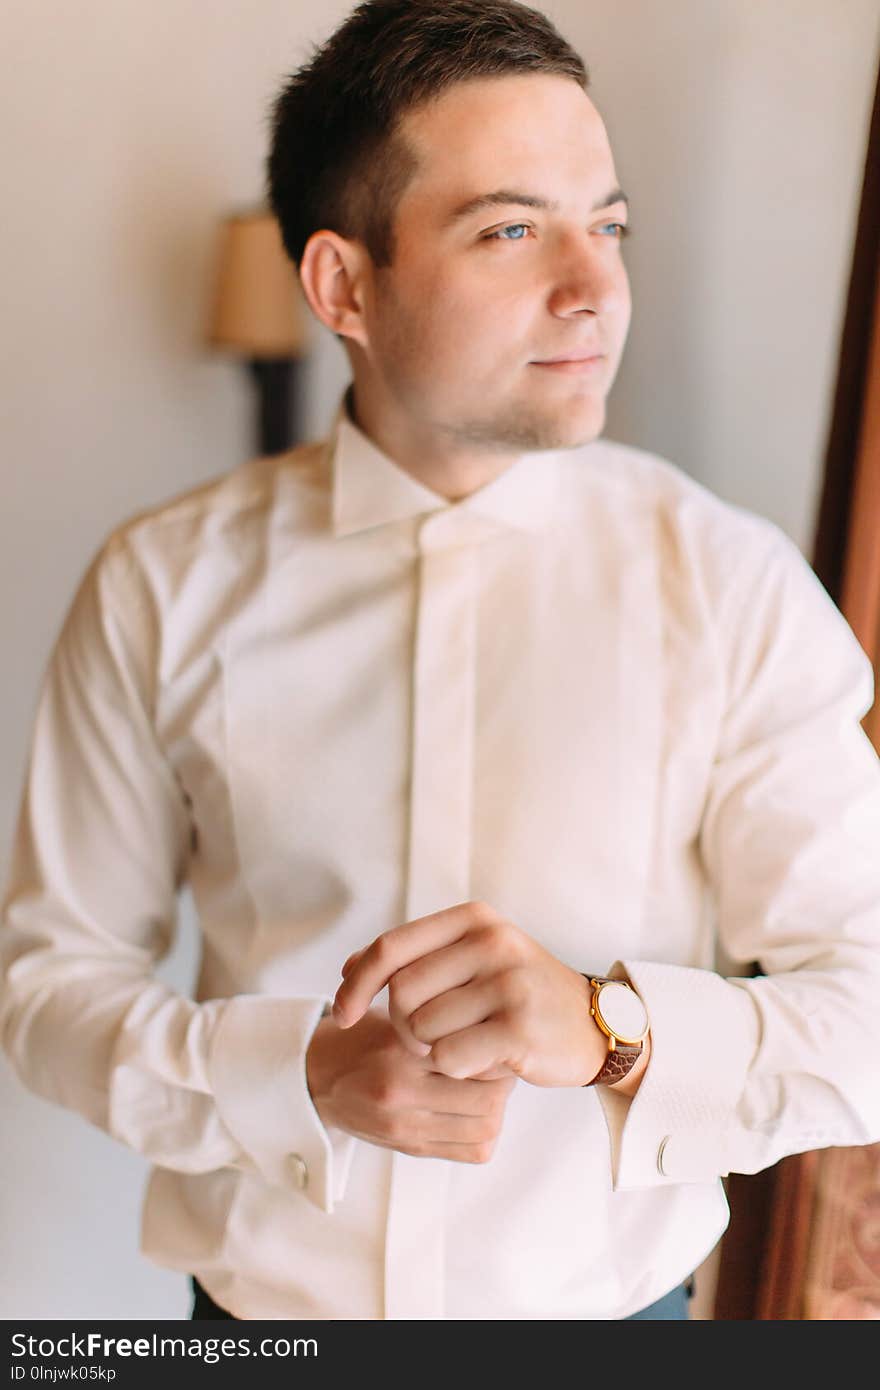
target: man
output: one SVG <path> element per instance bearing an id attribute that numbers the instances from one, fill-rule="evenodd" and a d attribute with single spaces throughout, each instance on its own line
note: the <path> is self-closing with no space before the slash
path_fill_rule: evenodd
<path id="1" fill-rule="evenodd" d="M 755 1171 L 794 1151 L 880 1139 L 876 1057 L 880 1036 L 880 766 L 859 724 L 873 697 L 868 659 L 802 557 L 775 526 L 716 498 L 667 461 L 602 439 L 606 402 L 627 338 L 631 301 L 621 247 L 629 211 L 581 60 L 542 15 L 510 2 L 377 0 L 360 6 L 276 98 L 269 163 L 269 195 L 313 312 L 346 346 L 353 380 L 329 441 L 251 464 L 116 528 L 88 570 L 57 642 L 40 702 L 4 917 L 3 1043 L 19 1075 L 36 1092 L 75 1110 L 152 1161 L 141 1245 L 149 1259 L 196 1276 L 196 1316 L 331 1319 L 610 1319 L 687 1316 L 682 1286 L 726 1228 L 723 1174 Z M 204 948 L 194 1001 L 158 983 L 151 969 L 172 938 L 176 891 L 189 880 L 200 916 Z"/>

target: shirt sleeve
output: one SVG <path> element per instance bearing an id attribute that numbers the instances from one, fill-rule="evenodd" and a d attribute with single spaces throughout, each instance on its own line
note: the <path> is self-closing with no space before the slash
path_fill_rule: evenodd
<path id="1" fill-rule="evenodd" d="M 715 903 L 719 945 L 731 971 L 757 962 L 761 974 L 750 978 L 644 960 L 617 961 L 645 1000 L 652 1023 L 652 1057 L 639 1089 L 629 1105 L 603 1100 L 616 1159 L 614 1183 L 621 1188 L 714 1180 L 728 1172 L 756 1173 L 788 1154 L 826 1147 L 862 1145 L 880 1140 L 880 762 L 860 723 L 873 702 L 873 672 L 866 654 L 806 560 L 782 532 L 766 523 L 771 540 L 753 584 L 739 583 L 716 611 L 719 653 L 728 695 L 699 832 L 699 848 Z"/>
<path id="2" fill-rule="evenodd" d="M 354 1139 L 323 1127 L 306 1086 L 305 1053 L 328 998 L 243 996 L 195 1003 L 156 978 L 155 966 L 169 951 L 178 928 L 179 890 L 186 876 L 192 833 L 187 798 L 156 737 L 151 715 L 158 645 L 156 626 L 125 542 L 114 532 L 85 573 L 51 652 L 37 704 L 6 890 L 0 912 L 0 1041 L 20 1081 L 37 1096 L 76 1112 L 156 1165 L 194 1174 L 229 1167 L 259 1173 L 271 1185 L 297 1190 L 327 1213 L 344 1192 Z"/>

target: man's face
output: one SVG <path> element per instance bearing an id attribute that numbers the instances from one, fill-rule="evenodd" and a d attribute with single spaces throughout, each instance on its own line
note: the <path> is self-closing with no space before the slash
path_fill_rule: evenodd
<path id="1" fill-rule="evenodd" d="M 395 209 L 393 263 L 371 275 L 366 314 L 366 365 L 355 392 L 380 424 L 384 442 L 440 453 L 504 452 L 572 447 L 598 437 L 605 424 L 605 399 L 619 367 L 632 307 L 617 225 L 628 220 L 604 125 L 588 96 L 569 77 L 529 74 L 463 82 L 404 118 L 401 134 L 417 155 L 417 169 Z"/>

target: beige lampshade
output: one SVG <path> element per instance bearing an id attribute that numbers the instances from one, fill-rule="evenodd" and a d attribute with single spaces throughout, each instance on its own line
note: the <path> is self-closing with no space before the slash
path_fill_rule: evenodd
<path id="1" fill-rule="evenodd" d="M 295 269 L 284 251 L 278 222 L 269 212 L 260 209 L 227 217 L 221 226 L 213 302 L 208 332 L 209 343 L 215 348 L 230 350 L 247 357 L 272 358 L 303 355 L 308 343 L 308 313 Z"/>

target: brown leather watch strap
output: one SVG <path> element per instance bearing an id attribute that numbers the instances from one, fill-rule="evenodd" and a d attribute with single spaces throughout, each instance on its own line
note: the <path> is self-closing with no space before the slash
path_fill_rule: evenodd
<path id="1" fill-rule="evenodd" d="M 643 1044 L 629 1045 L 618 1043 L 615 1048 L 610 1049 L 601 1068 L 591 1081 L 583 1084 L 590 1086 L 598 1084 L 612 1084 L 624 1078 L 631 1070 L 642 1054 Z"/>

